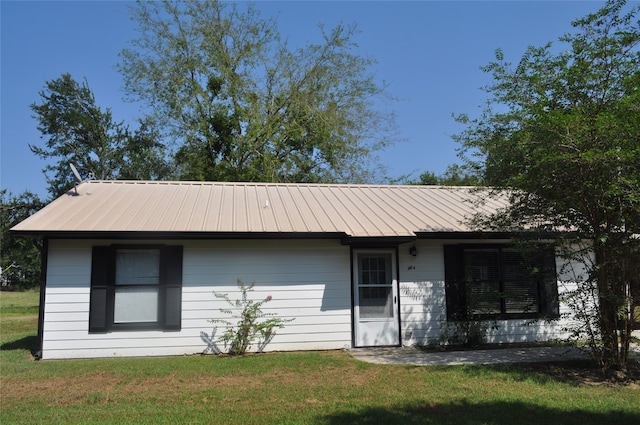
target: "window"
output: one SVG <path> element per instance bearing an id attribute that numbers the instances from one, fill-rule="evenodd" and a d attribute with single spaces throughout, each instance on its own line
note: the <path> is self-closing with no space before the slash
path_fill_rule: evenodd
<path id="1" fill-rule="evenodd" d="M 470 317 L 481 318 L 530 318 L 558 316 L 558 301 L 554 249 L 546 247 L 525 253 L 508 246 L 500 245 L 445 245 L 445 271 L 447 306 L 447 315 L 449 320 L 463 320 Z"/>
<path id="2" fill-rule="evenodd" d="M 391 254 L 358 254 L 359 270 L 358 290 L 359 304 L 359 313 L 361 318 L 386 318 L 393 317 L 393 288 L 391 268 Z"/>
<path id="3" fill-rule="evenodd" d="M 129 330 L 152 329 L 179 330 L 181 325 L 182 250 L 181 246 L 97 246 L 93 247 L 89 328 L 89 332 L 106 332 L 114 330 Z"/>
<path id="4" fill-rule="evenodd" d="M 114 323 L 154 323 L 158 321 L 158 300 L 160 281 L 160 249 L 116 249 L 114 315 Z"/>

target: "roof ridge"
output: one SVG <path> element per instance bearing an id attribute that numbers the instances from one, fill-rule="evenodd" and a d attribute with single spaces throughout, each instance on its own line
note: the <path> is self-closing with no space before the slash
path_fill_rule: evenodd
<path id="1" fill-rule="evenodd" d="M 299 183 L 291 182 L 234 182 L 212 181 L 149 180 L 89 180 L 82 183 L 97 184 L 118 184 L 141 185 L 156 185 L 207 186 L 219 185 L 222 186 L 262 186 L 317 187 L 357 188 L 392 188 L 415 189 L 452 190 L 457 190 L 479 188 L 478 186 L 454 186 L 432 185 L 417 185 L 375 184 L 359 184 L 337 183 L 311 183 L 303 182 Z"/>

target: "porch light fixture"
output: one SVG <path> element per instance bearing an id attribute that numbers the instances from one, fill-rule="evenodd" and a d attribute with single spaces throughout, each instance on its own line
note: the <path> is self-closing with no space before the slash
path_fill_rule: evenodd
<path id="1" fill-rule="evenodd" d="M 417 257 L 417 250 L 415 246 L 415 245 L 411 247 L 410 246 L 409 253 L 410 255 L 415 257 L 416 255 Z"/>

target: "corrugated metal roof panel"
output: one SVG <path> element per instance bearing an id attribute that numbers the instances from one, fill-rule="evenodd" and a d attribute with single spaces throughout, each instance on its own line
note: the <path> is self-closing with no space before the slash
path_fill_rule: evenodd
<path id="1" fill-rule="evenodd" d="M 87 232 L 136 232 L 305 233 L 341 233 L 355 237 L 380 237 L 413 236 L 418 232 L 463 232 L 475 230 L 468 227 L 465 221 L 478 211 L 494 211 L 507 203 L 493 200 L 481 206 L 474 204 L 482 195 L 466 187 L 346 185 L 192 182 L 93 181 L 89 181 L 77 186 L 79 196 L 70 191 L 12 229 L 16 233 Z"/>

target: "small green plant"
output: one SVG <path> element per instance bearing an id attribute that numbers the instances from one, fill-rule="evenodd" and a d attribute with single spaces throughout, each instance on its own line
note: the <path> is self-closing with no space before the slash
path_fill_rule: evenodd
<path id="1" fill-rule="evenodd" d="M 295 319 L 284 319 L 276 317 L 275 313 L 263 313 L 262 308 L 263 304 L 272 300 L 271 294 L 262 300 L 256 301 L 249 298 L 249 292 L 253 291 L 255 281 L 248 286 L 239 278 L 237 284 L 241 292 L 241 298 L 234 301 L 231 300 L 228 294 L 213 293 L 216 298 L 225 300 L 231 307 L 219 309 L 221 312 L 237 319 L 234 321 L 223 319 L 210 320 L 211 323 L 224 325 L 226 329 L 219 339 L 228 349 L 228 353 L 234 355 L 244 355 L 253 343 L 257 343 L 257 351 L 262 352 L 266 346 L 274 337 L 276 328 L 283 328 L 284 324 Z M 216 328 L 214 328 L 213 337 Z"/>
<path id="2" fill-rule="evenodd" d="M 441 325 L 439 337 L 429 345 L 445 350 L 450 346 L 461 346 L 467 348 L 476 348 L 486 343 L 487 335 L 490 330 L 496 330 L 500 327 L 495 320 L 483 320 L 480 318 L 482 313 L 490 313 L 481 309 L 481 304 L 476 297 L 470 296 L 467 301 L 468 302 L 467 313 L 464 317 L 460 317 L 453 321 L 447 321 L 446 317 L 444 313 L 440 319 Z M 444 312 L 446 307 L 442 306 L 441 311 Z"/>
<path id="3" fill-rule="evenodd" d="M 441 330 L 439 338 L 437 340 L 437 345 L 444 348 L 449 345 L 456 346 L 462 346 L 468 348 L 476 348 L 486 343 L 486 337 L 489 329 L 497 329 L 499 325 L 494 321 L 472 320 L 466 320 L 454 322 L 448 322 Z"/>

